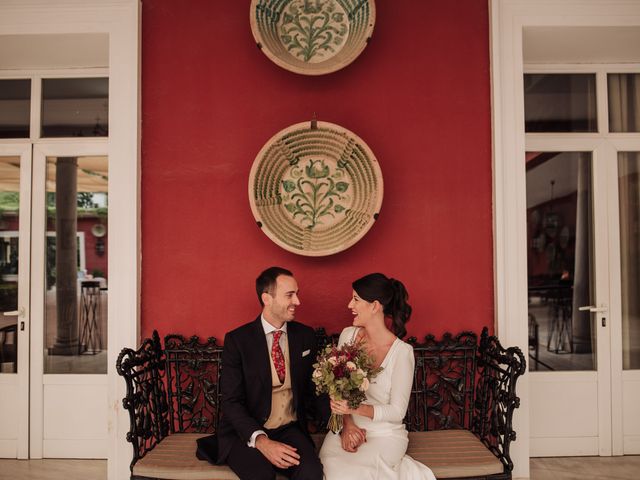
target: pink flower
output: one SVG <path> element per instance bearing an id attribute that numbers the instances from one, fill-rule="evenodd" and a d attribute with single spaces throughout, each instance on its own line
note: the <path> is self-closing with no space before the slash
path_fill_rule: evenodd
<path id="1" fill-rule="evenodd" d="M 369 380 L 365 377 L 362 382 L 363 383 L 359 386 L 359 390 L 364 392 L 367 391 L 370 385 L 370 384 Z"/>

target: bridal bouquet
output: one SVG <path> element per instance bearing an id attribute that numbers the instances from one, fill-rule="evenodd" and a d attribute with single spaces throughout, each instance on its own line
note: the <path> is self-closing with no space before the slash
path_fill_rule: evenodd
<path id="1" fill-rule="evenodd" d="M 312 378 L 316 386 L 316 395 L 327 393 L 332 399 L 337 401 L 346 400 L 350 408 L 357 409 L 366 398 L 366 392 L 370 384 L 370 380 L 382 371 L 381 367 L 373 368 L 374 360 L 368 353 L 362 343 L 346 343 L 340 347 L 329 345 L 318 354 L 317 363 L 313 364 L 314 370 Z M 334 433 L 340 432 L 343 424 L 342 415 L 332 413 L 327 427 Z"/>

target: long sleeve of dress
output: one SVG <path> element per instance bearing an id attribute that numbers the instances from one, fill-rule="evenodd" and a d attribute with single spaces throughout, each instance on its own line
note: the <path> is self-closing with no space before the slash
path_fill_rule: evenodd
<path id="1" fill-rule="evenodd" d="M 384 421 L 394 423 L 401 423 L 406 415 L 412 387 L 415 360 L 412 347 L 408 344 L 402 343 L 392 366 L 393 370 L 391 378 L 391 387 L 389 403 L 385 405 L 374 405 L 373 421 Z"/>

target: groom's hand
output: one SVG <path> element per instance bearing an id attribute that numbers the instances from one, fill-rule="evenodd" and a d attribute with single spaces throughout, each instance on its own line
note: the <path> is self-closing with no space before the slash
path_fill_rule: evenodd
<path id="1" fill-rule="evenodd" d="M 266 435 L 259 435 L 256 440 L 255 445 L 256 447 L 270 463 L 279 468 L 285 469 L 295 465 L 299 465 L 300 461 L 299 462 L 300 457 L 295 448 L 289 445 L 269 439 Z"/>

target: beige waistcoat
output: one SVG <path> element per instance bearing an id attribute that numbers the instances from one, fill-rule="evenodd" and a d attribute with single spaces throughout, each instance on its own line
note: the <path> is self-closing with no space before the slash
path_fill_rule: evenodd
<path id="1" fill-rule="evenodd" d="M 288 343 L 288 338 L 285 334 L 284 350 L 283 354 L 285 362 L 285 380 L 283 385 L 279 380 L 273 361 L 271 354 L 269 355 L 272 378 L 272 393 L 271 412 L 269 418 L 263 426 L 268 429 L 274 429 L 292 422 L 296 421 L 296 414 L 293 407 L 293 399 L 291 386 L 290 363 Z"/>

